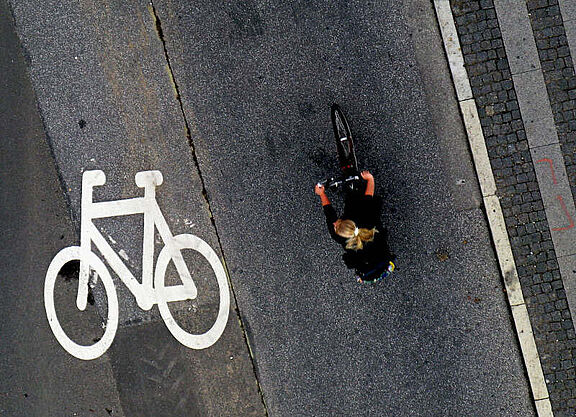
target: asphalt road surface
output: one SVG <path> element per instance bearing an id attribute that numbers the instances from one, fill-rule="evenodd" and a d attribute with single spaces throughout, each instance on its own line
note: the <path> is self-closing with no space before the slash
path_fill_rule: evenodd
<path id="1" fill-rule="evenodd" d="M 1 222 L 6 250 L 1 252 L 0 415 L 17 416 L 121 415 L 126 416 L 224 415 L 317 416 L 531 416 L 534 412 L 464 134 L 461 127 L 432 8 L 427 1 L 396 2 L 300 1 L 95 2 L 87 1 L 41 2 L 10 0 L 11 15 L 2 1 L 2 109 Z M 130 292 L 113 273 L 120 306 L 119 330 L 109 351 L 94 361 L 80 361 L 63 350 L 51 333 L 43 308 L 43 283 L 48 263 L 60 248 L 79 244 L 82 171 L 103 169 L 109 181 L 94 194 L 97 201 L 141 196 L 133 178 L 138 171 L 155 169 L 163 172 L 164 184 L 157 189 L 157 200 L 173 233 L 192 233 L 204 239 L 226 262 L 232 297 L 228 322 L 222 338 L 205 350 L 191 350 L 174 341 L 155 308 L 141 311 Z M 358 285 L 341 260 L 339 246 L 330 241 L 318 199 L 312 191 L 316 181 L 335 172 L 336 158 L 329 117 L 330 104 L 338 101 L 349 117 L 361 166 L 375 174 L 376 192 L 385 199 L 383 215 L 399 270 L 387 281 L 375 286 Z M 116 218 L 95 223 L 137 276 L 142 272 L 142 219 Z M 106 299 L 97 288 L 85 322 L 72 322 L 81 337 L 98 340 L 98 321 L 106 315 Z M 177 311 L 196 330 L 215 317 L 213 297 L 192 306 L 200 311 L 198 325 L 187 306 Z M 59 287 L 58 301 L 69 301 L 62 317 L 74 313 L 74 274 Z M 338 207 L 342 201 L 337 194 L 331 196 Z"/>

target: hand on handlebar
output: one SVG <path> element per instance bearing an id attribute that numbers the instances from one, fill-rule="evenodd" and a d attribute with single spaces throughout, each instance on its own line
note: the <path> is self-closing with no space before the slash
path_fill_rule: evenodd
<path id="1" fill-rule="evenodd" d="M 324 185 L 318 184 L 315 187 L 315 193 L 320 196 L 324 194 L 325 194 L 325 189 Z"/>
<path id="2" fill-rule="evenodd" d="M 361 177 L 365 180 L 373 179 L 373 175 L 367 170 L 365 170 L 361 172 Z"/>

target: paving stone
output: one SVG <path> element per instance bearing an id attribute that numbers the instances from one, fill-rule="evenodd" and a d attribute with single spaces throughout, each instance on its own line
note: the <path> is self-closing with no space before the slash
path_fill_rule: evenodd
<path id="1" fill-rule="evenodd" d="M 514 75 L 514 82 L 524 125 L 526 130 L 526 134 L 532 139 L 531 146 L 541 146 L 558 143 L 558 139 L 552 113 L 550 108 L 548 96 L 543 76 L 541 71 L 532 71 Z"/>
<path id="2" fill-rule="evenodd" d="M 535 42 L 533 37 L 525 35 L 531 33 L 530 21 L 527 18 L 526 3 L 515 0 L 495 0 L 495 7 L 503 37 L 506 43 L 514 45 L 515 54 L 508 57 L 512 74 L 516 74 L 537 69 L 540 65 Z"/>
<path id="3" fill-rule="evenodd" d="M 526 3 L 513 0 L 496 0 L 496 11 L 493 0 L 451 1 L 466 66 L 482 63 L 473 75 L 469 75 L 490 159 L 520 281 L 530 317 L 548 388 L 555 417 L 574 416 L 574 406 L 570 405 L 576 401 L 576 335 L 568 305 L 567 292 L 558 268 L 565 268 L 555 251 L 543 199 L 538 186 L 536 169 L 545 170 L 544 163 L 534 163 L 546 152 L 529 151 L 526 130 L 531 138 L 536 133 L 544 145 L 556 143 L 554 163 L 566 165 L 565 175 L 570 182 L 570 190 L 563 190 L 568 202 L 576 189 L 576 82 L 566 34 L 560 13 L 563 5 L 556 0 L 530 0 Z M 526 115 L 522 104 L 528 100 L 543 103 L 549 121 L 543 123 L 540 111 Z M 501 36 L 516 38 L 513 42 L 519 54 L 507 56 Z M 536 77 L 540 77 L 539 90 L 520 90 L 518 85 L 525 81 L 529 89 Z M 515 9 L 505 19 L 495 13 L 504 7 Z M 518 30 L 518 23 L 525 28 L 535 36 L 526 36 Z M 467 36 L 474 31 L 484 31 L 486 38 Z M 530 70 L 533 74 L 520 74 Z M 545 194 L 544 200 L 551 198 Z"/>

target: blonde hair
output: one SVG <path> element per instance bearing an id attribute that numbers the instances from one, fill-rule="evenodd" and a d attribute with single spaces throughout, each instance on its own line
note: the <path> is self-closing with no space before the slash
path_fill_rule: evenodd
<path id="1" fill-rule="evenodd" d="M 357 250 L 361 250 L 363 247 L 365 242 L 370 242 L 374 240 L 374 235 L 379 231 L 375 228 L 369 229 L 363 228 L 359 228 L 357 234 L 355 233 L 357 226 L 352 220 L 340 220 L 335 227 L 336 234 L 347 239 L 346 244 L 346 249 Z"/>

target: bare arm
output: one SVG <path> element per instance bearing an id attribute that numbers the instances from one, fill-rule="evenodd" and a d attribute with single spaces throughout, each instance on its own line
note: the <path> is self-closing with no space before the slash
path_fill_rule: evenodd
<path id="1" fill-rule="evenodd" d="M 372 175 L 369 171 L 363 171 L 361 174 L 362 178 L 367 181 L 365 195 L 372 196 L 374 195 L 375 186 L 374 179 Z"/>
<path id="2" fill-rule="evenodd" d="M 327 196 L 323 185 L 316 185 L 315 190 L 315 192 L 319 197 L 320 195 L 322 206 L 325 206 L 331 204 L 331 203 Z"/>

